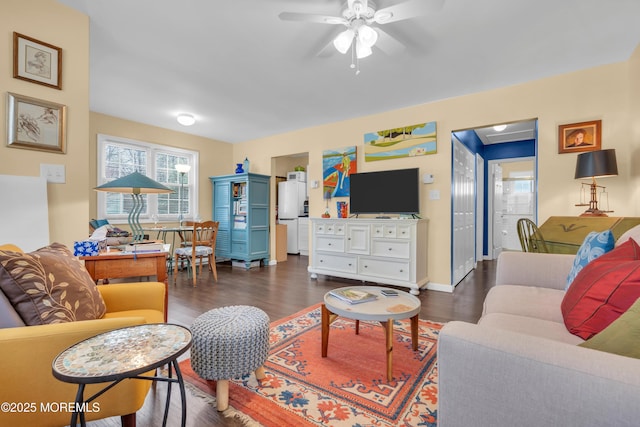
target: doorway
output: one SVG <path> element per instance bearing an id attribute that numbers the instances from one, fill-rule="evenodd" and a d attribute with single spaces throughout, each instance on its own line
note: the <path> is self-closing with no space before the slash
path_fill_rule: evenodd
<path id="1" fill-rule="evenodd" d="M 491 207 L 492 219 L 488 223 L 489 228 L 488 232 L 489 242 L 489 259 L 496 259 L 501 250 L 520 251 L 521 247 L 517 233 L 517 221 L 521 218 L 527 218 L 535 222 L 537 218 L 537 202 L 536 191 L 535 158 L 527 157 L 489 161 L 489 168 L 493 171 L 489 184 L 494 190 L 493 197 L 488 201 Z"/>
<path id="2" fill-rule="evenodd" d="M 537 214 L 537 119 L 527 120 L 452 132 L 452 154 L 451 283 L 454 288 L 476 265 L 478 261 L 495 259 L 502 250 L 520 250 L 515 223 L 519 217 L 530 217 L 535 221 Z M 473 176 L 473 186 L 466 185 L 469 176 Z M 461 221 L 471 213 L 473 219 Z"/>

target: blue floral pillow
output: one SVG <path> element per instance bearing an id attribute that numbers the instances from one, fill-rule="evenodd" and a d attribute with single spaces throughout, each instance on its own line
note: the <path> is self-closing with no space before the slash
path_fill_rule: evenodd
<path id="1" fill-rule="evenodd" d="M 567 282 L 565 288 L 566 291 L 580 271 L 591 261 L 606 253 L 614 248 L 615 242 L 613 234 L 609 229 L 601 232 L 590 232 L 585 238 L 577 253 L 571 270 L 567 278 Z"/>

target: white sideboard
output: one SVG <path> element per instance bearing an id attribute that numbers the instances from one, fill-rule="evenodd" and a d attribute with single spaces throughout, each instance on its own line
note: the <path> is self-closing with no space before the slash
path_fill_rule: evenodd
<path id="1" fill-rule="evenodd" d="M 427 219 L 334 219 L 312 218 L 311 260 L 308 270 L 314 279 L 320 274 L 377 283 L 401 286 L 410 288 L 410 294 L 419 295 L 419 289 L 427 283 Z"/>

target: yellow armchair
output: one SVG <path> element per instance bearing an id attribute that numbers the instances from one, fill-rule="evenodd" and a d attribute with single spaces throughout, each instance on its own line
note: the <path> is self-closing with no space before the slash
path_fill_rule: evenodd
<path id="1" fill-rule="evenodd" d="M 103 332 L 123 327 L 146 323 L 164 323 L 164 304 L 165 284 L 157 282 L 138 282 L 97 286 L 106 304 L 107 313 L 101 319 L 46 325 L 17 327 L 0 329 L 0 370 L 2 374 L 2 386 L 0 390 L 0 402 L 3 406 L 0 411 L 0 426 L 67 426 L 72 414 L 63 408 L 70 402 L 74 402 L 77 386 L 57 380 L 52 374 L 52 362 L 59 353 L 75 343 Z M 135 414 L 142 406 L 152 382 L 131 380 L 122 382 L 98 398 L 99 411 L 85 413 L 87 421 L 121 415 L 123 425 L 135 425 Z M 91 395 L 102 388 L 101 384 L 87 386 L 85 396 Z"/>

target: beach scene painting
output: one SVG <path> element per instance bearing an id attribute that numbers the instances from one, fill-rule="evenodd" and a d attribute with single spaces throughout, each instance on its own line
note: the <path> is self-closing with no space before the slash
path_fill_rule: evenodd
<path id="1" fill-rule="evenodd" d="M 323 194 L 330 194 L 330 197 L 345 197 L 350 195 L 350 175 L 357 172 L 357 166 L 356 145 L 343 148 L 323 151 Z"/>
<path id="2" fill-rule="evenodd" d="M 437 152 L 436 131 L 436 121 L 414 125 L 364 134 L 365 161 L 367 162 L 408 157 L 422 156 L 429 154 L 434 154 Z"/>

